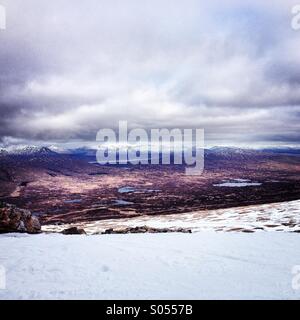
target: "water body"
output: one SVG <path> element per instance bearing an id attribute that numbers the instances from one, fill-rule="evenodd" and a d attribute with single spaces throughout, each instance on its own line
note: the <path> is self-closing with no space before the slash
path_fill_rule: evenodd
<path id="1" fill-rule="evenodd" d="M 161 191 L 162 190 L 154 189 L 142 189 L 138 190 L 132 187 L 127 186 L 125 187 L 120 188 L 119 187 L 118 192 L 122 194 L 127 193 L 156 193 Z"/>
<path id="2" fill-rule="evenodd" d="M 80 203 L 83 201 L 80 199 L 75 199 L 71 200 L 65 200 L 64 203 L 69 204 L 76 203 Z"/>
<path id="3" fill-rule="evenodd" d="M 114 205 L 122 206 L 131 205 L 135 203 L 123 200 L 115 200 L 114 203 Z"/>
<path id="4" fill-rule="evenodd" d="M 136 192 L 136 189 L 132 187 L 124 186 L 126 187 L 122 187 L 118 189 L 118 192 L 122 194 L 127 193 L 131 193 Z"/>
<path id="5" fill-rule="evenodd" d="M 247 179 L 232 179 L 234 180 L 225 181 L 219 184 L 214 184 L 215 187 L 243 187 L 256 186 L 260 186 L 263 184 L 261 183 L 255 182 L 251 182 L 251 180 Z"/>

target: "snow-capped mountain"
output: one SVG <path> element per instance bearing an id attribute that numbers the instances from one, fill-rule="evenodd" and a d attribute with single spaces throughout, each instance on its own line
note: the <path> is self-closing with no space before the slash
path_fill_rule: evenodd
<path id="1" fill-rule="evenodd" d="M 56 153 L 46 147 L 30 146 L 11 146 L 9 147 L 0 149 L 0 152 L 3 152 L 3 154 L 8 155 L 22 155 L 26 156 L 33 155 L 53 155 Z"/>
<path id="2" fill-rule="evenodd" d="M 222 147 L 216 146 L 209 149 L 209 151 L 216 153 L 225 155 L 232 154 L 239 154 L 252 153 L 257 151 L 253 149 L 248 149 L 233 147 Z"/>
<path id="3" fill-rule="evenodd" d="M 36 155 L 34 156 L 53 155 L 64 155 L 83 156 L 92 157 L 96 156 L 97 149 L 95 148 L 86 147 L 68 148 L 53 146 L 45 147 L 45 146 L 17 145 L 3 148 L 0 148 L 0 156 L 12 155 L 17 156 L 29 156 Z M 299 154 L 300 150 L 298 149 L 253 149 L 248 148 L 228 147 L 224 147 L 217 146 L 205 149 L 205 156 L 213 159 L 217 158 L 224 159 L 238 158 L 240 159 L 251 158 L 264 155 L 267 156 L 274 154 L 281 154 L 285 153 L 290 154 Z M 119 146 L 120 149 L 129 147 Z M 114 149 L 117 147 L 112 145 L 111 148 Z M 111 147 L 106 145 L 105 148 L 109 148 Z"/>
<path id="4" fill-rule="evenodd" d="M 208 160 L 209 159 L 221 159 L 225 160 L 236 159 L 240 159 L 240 160 L 252 158 L 259 157 L 263 155 L 268 156 L 268 153 L 265 153 L 259 150 L 251 149 L 247 149 L 232 147 L 212 147 L 214 148 L 207 149 L 205 150 L 205 154 Z"/>

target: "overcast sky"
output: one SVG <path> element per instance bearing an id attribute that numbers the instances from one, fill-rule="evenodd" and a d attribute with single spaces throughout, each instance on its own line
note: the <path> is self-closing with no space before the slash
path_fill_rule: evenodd
<path id="1" fill-rule="evenodd" d="M 150 0 L 87 0 L 83 1 L 67 0 L 0 0 L 7 10 L 7 29 L 0 32 L 0 138 L 4 144 L 23 142 L 40 143 L 82 141 L 95 141 L 96 133 L 100 128 L 115 127 L 119 120 L 128 120 L 129 125 L 150 128 L 164 127 L 173 128 L 205 128 L 207 143 L 232 145 L 237 144 L 253 145 L 264 144 L 300 144 L 300 32 L 291 28 L 291 10 L 294 0 L 252 1 Z"/>

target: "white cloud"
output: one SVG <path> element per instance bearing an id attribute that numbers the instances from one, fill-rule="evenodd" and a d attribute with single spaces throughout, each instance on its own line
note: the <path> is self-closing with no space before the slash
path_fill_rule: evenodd
<path id="1" fill-rule="evenodd" d="M 226 135 L 229 143 L 252 139 L 270 139 L 285 130 L 284 139 L 294 138 L 300 128 L 293 120 L 299 118 L 300 90 L 299 34 L 290 29 L 292 1 L 280 0 L 264 3 L 260 1 L 211 1 L 191 0 L 185 1 L 89 0 L 75 5 L 71 0 L 52 1 L 47 3 L 36 0 L 11 0 L 5 4 L 9 12 L 9 27 L 1 39 L 4 48 L 0 53 L 0 65 L 3 70 L 0 80 L 0 135 L 18 138 L 53 140 L 79 139 L 94 140 L 98 128 L 115 126 L 119 120 L 127 120 L 134 125 L 149 127 L 204 127 L 213 139 L 222 141 Z"/>

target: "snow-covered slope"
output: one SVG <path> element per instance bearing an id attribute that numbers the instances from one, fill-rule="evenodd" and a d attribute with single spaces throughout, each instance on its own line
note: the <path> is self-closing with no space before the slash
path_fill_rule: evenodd
<path id="1" fill-rule="evenodd" d="M 142 216 L 133 218 L 113 220 L 105 220 L 93 222 L 81 223 L 70 225 L 50 225 L 42 227 L 44 231 L 55 232 L 59 232 L 72 226 L 76 226 L 80 228 L 84 228 L 87 233 L 92 234 L 96 234 L 111 228 L 118 229 L 123 229 L 127 227 L 145 226 L 157 228 L 177 228 L 181 227 L 190 229 L 194 232 L 201 231 L 232 231 L 255 232 L 270 231 L 293 232 L 300 232 L 300 200 L 294 201 L 252 206 L 224 209 L 205 211 L 197 211 L 182 214 Z"/>
<path id="2" fill-rule="evenodd" d="M 0 290 L 0 299 L 175 299 L 300 299 L 300 291 L 294 290 L 292 286 L 293 277 L 292 270 L 294 266 L 300 264 L 300 235 L 293 233 L 257 233 L 253 234 L 204 232 L 191 234 L 150 234 L 87 236 L 65 236 L 56 234 L 32 236 L 26 235 L 0 235 L 0 263 L 6 270 L 6 290 Z"/>

